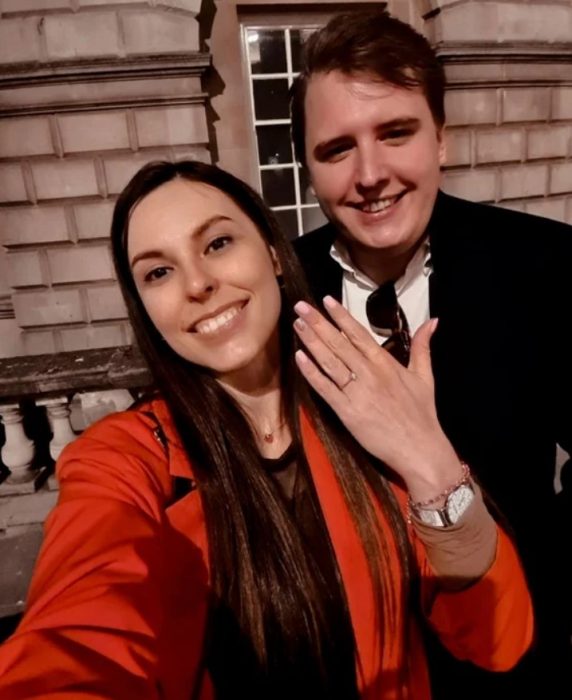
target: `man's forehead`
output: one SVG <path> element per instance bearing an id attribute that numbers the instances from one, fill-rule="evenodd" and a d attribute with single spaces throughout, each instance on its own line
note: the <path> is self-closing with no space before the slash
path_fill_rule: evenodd
<path id="1" fill-rule="evenodd" d="M 381 121 L 417 117 L 429 111 L 429 106 L 422 90 L 419 86 L 403 87 L 384 80 L 378 76 L 366 73 L 354 74 L 346 74 L 339 71 L 314 74 L 308 82 L 305 104 L 306 127 L 324 126 L 328 122 L 341 120 L 351 122 L 352 118 L 364 116 L 364 111 L 375 110 Z M 327 111 L 327 122 L 323 120 Z"/>

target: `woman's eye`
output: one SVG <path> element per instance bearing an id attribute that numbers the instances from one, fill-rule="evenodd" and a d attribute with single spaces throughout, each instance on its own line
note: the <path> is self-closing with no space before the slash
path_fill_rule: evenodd
<path id="1" fill-rule="evenodd" d="M 149 271 L 144 277 L 144 282 L 153 282 L 158 280 L 164 277 L 168 274 L 168 268 L 164 267 L 158 267 Z"/>
<path id="2" fill-rule="evenodd" d="M 215 252 L 224 248 L 229 244 L 232 240 L 231 236 L 226 235 L 224 236 L 219 236 L 210 241 L 206 248 L 206 252 Z"/>

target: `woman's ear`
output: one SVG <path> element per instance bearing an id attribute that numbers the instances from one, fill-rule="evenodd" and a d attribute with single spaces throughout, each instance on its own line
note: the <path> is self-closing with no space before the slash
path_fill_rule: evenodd
<path id="1" fill-rule="evenodd" d="M 278 256 L 274 247 L 269 245 L 271 257 L 273 262 L 274 270 L 276 275 L 282 275 L 282 270 Z"/>

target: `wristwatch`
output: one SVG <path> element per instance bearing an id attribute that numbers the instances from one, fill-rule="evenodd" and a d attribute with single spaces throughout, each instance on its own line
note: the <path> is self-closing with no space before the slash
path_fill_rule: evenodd
<path id="1" fill-rule="evenodd" d="M 449 494 L 443 507 L 439 508 L 423 508 L 410 505 L 413 514 L 424 523 L 434 527 L 447 527 L 456 524 L 474 499 L 475 493 L 472 485 L 470 481 L 465 481 Z"/>

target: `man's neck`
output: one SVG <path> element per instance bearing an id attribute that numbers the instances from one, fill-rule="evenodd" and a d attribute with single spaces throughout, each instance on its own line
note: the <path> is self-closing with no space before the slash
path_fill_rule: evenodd
<path id="1" fill-rule="evenodd" d="M 389 281 L 396 281 L 403 275 L 409 263 L 413 258 L 423 239 L 420 239 L 414 246 L 401 253 L 393 253 L 387 250 L 377 250 L 357 245 L 351 241 L 345 241 L 353 266 L 379 285 Z"/>

